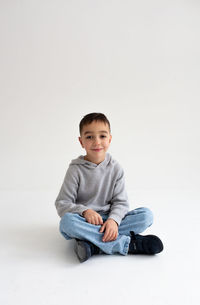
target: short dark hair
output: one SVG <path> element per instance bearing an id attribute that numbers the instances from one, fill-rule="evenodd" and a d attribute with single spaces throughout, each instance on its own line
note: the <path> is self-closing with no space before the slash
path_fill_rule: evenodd
<path id="1" fill-rule="evenodd" d="M 79 124 L 79 128 L 80 136 L 83 129 L 83 126 L 89 124 L 90 124 L 94 121 L 101 121 L 105 123 L 105 124 L 107 123 L 109 127 L 109 131 L 111 132 L 110 122 L 109 121 L 106 116 L 102 113 L 90 113 L 86 115 L 82 118 L 82 119 Z"/>

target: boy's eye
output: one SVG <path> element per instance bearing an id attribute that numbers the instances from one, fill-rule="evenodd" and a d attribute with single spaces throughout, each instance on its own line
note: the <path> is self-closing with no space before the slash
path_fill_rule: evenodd
<path id="1" fill-rule="evenodd" d="M 86 139 L 91 139 L 93 137 L 91 136 L 87 136 Z M 99 136 L 102 138 L 103 138 L 107 137 L 104 135 Z"/>

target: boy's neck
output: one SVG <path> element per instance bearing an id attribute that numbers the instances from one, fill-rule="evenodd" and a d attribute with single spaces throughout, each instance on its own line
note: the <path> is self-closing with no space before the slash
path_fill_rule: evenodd
<path id="1" fill-rule="evenodd" d="M 84 155 L 84 160 L 86 160 L 90 162 L 94 163 L 98 165 L 99 164 L 105 160 L 105 155 L 104 158 L 94 159 L 91 158 L 86 155 L 85 157 Z"/>

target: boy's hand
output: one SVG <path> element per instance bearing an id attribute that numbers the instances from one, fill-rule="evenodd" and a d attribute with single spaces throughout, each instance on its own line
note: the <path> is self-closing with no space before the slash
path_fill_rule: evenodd
<path id="1" fill-rule="evenodd" d="M 91 209 L 88 209 L 82 213 L 83 216 L 87 221 L 88 222 L 95 225 L 101 225 L 103 224 L 103 220 L 100 214 L 95 211 Z"/>
<path id="2" fill-rule="evenodd" d="M 109 219 L 107 220 L 106 220 L 104 224 L 102 226 L 99 232 L 101 233 L 105 231 L 103 230 L 106 230 L 104 235 L 102 239 L 103 242 L 113 241 L 117 239 L 118 233 L 118 225 L 113 219 Z"/>

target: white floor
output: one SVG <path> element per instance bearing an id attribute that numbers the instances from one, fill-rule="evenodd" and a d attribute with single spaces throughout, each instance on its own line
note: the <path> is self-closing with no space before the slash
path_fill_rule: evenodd
<path id="1" fill-rule="evenodd" d="M 199 193 L 194 190 L 169 190 L 138 190 L 134 192 L 135 202 L 131 207 L 148 206 L 154 213 L 154 224 L 142 234 L 156 234 L 162 239 L 165 248 L 163 252 L 154 256 L 112 256 L 106 255 L 96 256 L 84 263 L 80 264 L 73 250 L 73 241 L 66 241 L 60 234 L 58 230 L 59 218 L 56 213 L 54 202 L 57 192 L 23 192 L 5 191 L 1 192 L 1 219 L 0 223 L 1 245 L 0 255 L 1 273 L 1 288 L 0 301 L 2 305 L 21 304 L 53 305 L 64 304 L 125 304 L 172 305 L 176 304 L 187 305 L 200 304 L 199 280 L 200 274 L 199 254 L 200 250 L 199 228 L 200 218 Z"/>

